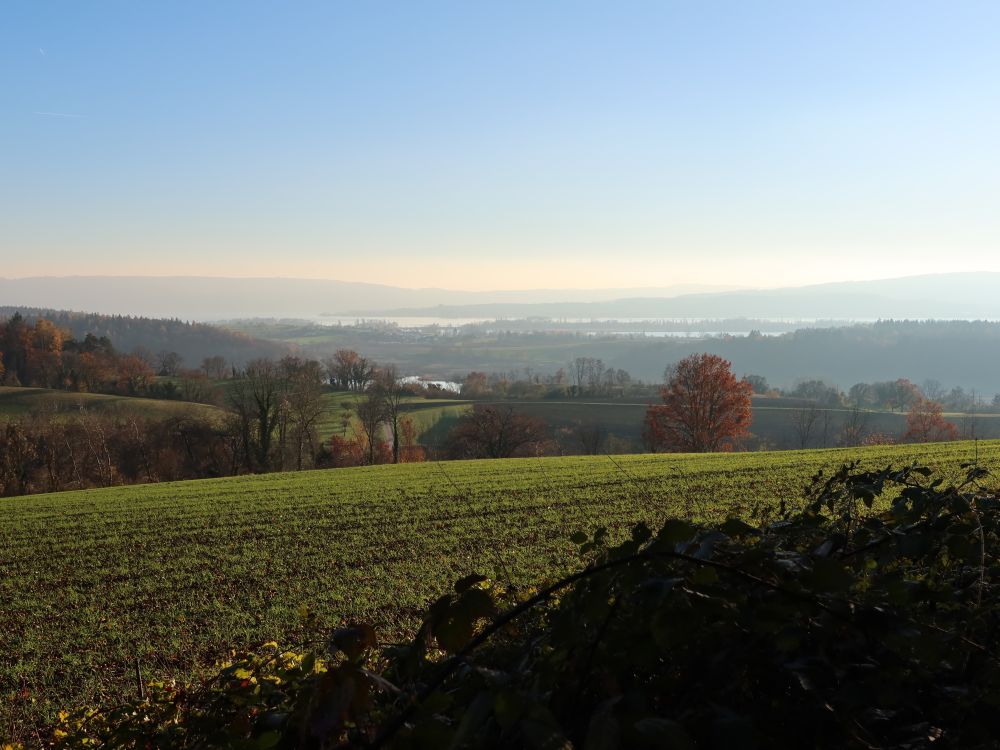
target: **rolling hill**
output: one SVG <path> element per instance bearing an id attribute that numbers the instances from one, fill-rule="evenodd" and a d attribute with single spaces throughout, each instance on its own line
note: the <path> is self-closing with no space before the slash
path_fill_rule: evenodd
<path id="1" fill-rule="evenodd" d="M 0 278 L 0 304 L 92 310 L 110 314 L 139 314 L 156 317 L 214 320 L 247 317 L 314 317 L 325 313 L 350 314 L 358 310 L 373 311 L 405 306 L 428 306 L 442 304 L 471 304 L 485 299 L 501 303 L 523 303 L 608 300 L 639 295 L 661 297 L 732 288 L 719 285 L 667 284 L 644 288 L 620 289 L 580 289 L 502 290 L 488 293 L 445 289 L 413 289 L 374 284 L 321 279 L 115 276 L 47 276 L 15 279 Z"/>
<path id="2" fill-rule="evenodd" d="M 184 367 L 197 368 L 204 358 L 218 355 L 224 357 L 228 363 L 241 366 L 250 360 L 261 357 L 279 357 L 289 353 L 293 347 L 285 343 L 261 340 L 245 334 L 201 323 L 186 322 L 175 318 L 149 318 L 130 315 L 110 315 L 31 307 L 0 306 L 0 320 L 6 320 L 18 312 L 29 323 L 42 319 L 49 320 L 81 341 L 89 333 L 99 338 L 107 337 L 119 352 L 129 352 L 141 347 L 153 354 L 162 351 L 173 351 L 181 355 Z"/>
<path id="3" fill-rule="evenodd" d="M 571 532 L 605 526 L 617 537 L 635 520 L 662 521 L 667 515 L 720 520 L 732 514 L 759 521 L 783 500 L 795 504 L 812 474 L 858 458 L 870 467 L 924 460 L 955 476 L 960 462 L 978 458 L 988 468 L 1000 466 L 1000 442 L 740 454 L 593 457 L 417 464 L 278 474 L 72 492 L 0 500 L 0 680 L 0 728 L 22 738 L 34 726 L 52 719 L 58 709 L 133 692 L 136 661 L 148 679 L 204 673 L 230 648 L 273 639 L 290 644 L 317 634 L 302 617 L 308 611 L 323 629 L 355 619 L 370 621 L 386 643 L 412 632 L 418 612 L 458 576 L 473 571 L 528 585 L 577 564 Z"/>
<path id="4" fill-rule="evenodd" d="M 1000 317 L 1000 273 L 950 273 L 865 281 L 828 283 L 798 287 L 678 295 L 668 298 L 658 295 L 643 295 L 603 301 L 599 300 L 568 302 L 553 301 L 532 304 L 481 300 L 473 304 L 442 304 L 432 307 L 411 307 L 382 311 L 390 316 L 410 316 L 508 318 L 548 317 L 555 318 L 614 319 L 741 318 L 820 320 L 931 319 L 995 319 Z"/>
<path id="5" fill-rule="evenodd" d="M 0 386 L 0 421 L 10 417 L 14 418 L 37 414 L 78 412 L 81 408 L 93 413 L 118 415 L 127 414 L 151 418 L 177 416 L 183 414 L 206 415 L 221 415 L 221 410 L 213 406 L 182 401 L 141 398 L 116 395 L 74 392 L 36 388 Z"/>
<path id="6" fill-rule="evenodd" d="M 44 277 L 0 280 L 0 304 L 65 308 L 202 320 L 216 320 L 255 317 L 314 317 L 324 314 L 372 316 L 496 317 L 663 318 L 755 318 L 869 320 L 881 318 L 948 319 L 1000 318 L 1000 273 L 947 273 L 864 281 L 850 281 L 771 289 L 741 290 L 721 286 L 660 283 L 647 288 L 549 289 L 474 291 L 442 289 L 414 289 L 326 279 L 104 276 Z"/>

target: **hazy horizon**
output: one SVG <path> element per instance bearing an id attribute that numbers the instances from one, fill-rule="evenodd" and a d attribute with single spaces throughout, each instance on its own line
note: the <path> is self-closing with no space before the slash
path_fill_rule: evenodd
<path id="1" fill-rule="evenodd" d="M 912 274 L 888 277 L 882 276 L 866 278 L 854 276 L 839 278 L 830 278 L 814 283 L 781 285 L 777 284 L 761 285 L 716 284 L 695 282 L 658 285 L 653 284 L 630 286 L 598 285 L 590 286 L 552 286 L 527 283 L 516 287 L 481 286 L 472 285 L 462 286 L 395 284 L 375 280 L 278 274 L 265 275 L 259 274 L 153 273 L 61 273 L 9 275 L 0 272 L 0 281 L 26 281 L 34 279 L 63 279 L 86 278 L 115 279 L 141 278 L 148 279 L 174 279 L 271 280 L 324 282 L 385 286 L 412 291 L 508 292 L 517 291 L 543 292 L 548 291 L 659 291 L 668 290 L 681 294 L 721 291 L 762 291 L 837 283 L 861 283 L 871 281 L 886 281 L 909 278 L 917 278 L 931 274 Z"/>
<path id="2" fill-rule="evenodd" d="M 689 283 L 763 288 L 952 271 L 1000 271 L 1000 222 L 991 200 L 1000 188 L 997 97 L 991 93 L 1000 69 L 1000 50 L 993 39 L 1000 6 L 987 3 L 844 3 L 826 7 L 786 3 L 692 5 L 637 2 L 621 5 L 567 3 L 337 5 L 307 1 L 290 7 L 257 2 L 223 2 L 200 6 L 68 5 L 11 4 L 0 32 L 1 137 L 8 146 L 0 191 L 4 277 L 107 274 L 322 278 L 420 288 L 475 290 L 663 287 Z"/>

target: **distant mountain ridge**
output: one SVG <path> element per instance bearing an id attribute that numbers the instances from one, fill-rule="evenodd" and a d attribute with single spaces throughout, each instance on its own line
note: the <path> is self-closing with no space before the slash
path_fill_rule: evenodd
<path id="1" fill-rule="evenodd" d="M 409 316 L 509 318 L 539 317 L 560 318 L 643 318 L 647 319 L 744 317 L 758 318 L 866 320 L 883 319 L 1000 319 L 1000 272 L 937 274 L 858 282 L 834 282 L 808 286 L 681 295 L 669 298 L 637 297 L 598 302 L 578 303 L 443 305 L 430 308 L 399 308 L 383 312 L 390 316 Z"/>
<path id="2" fill-rule="evenodd" d="M 292 347 L 282 343 L 262 340 L 206 324 L 184 322 L 177 319 L 163 319 L 134 316 L 108 315 L 14 306 L 0 306 L 0 321 L 8 319 L 18 312 L 30 325 L 39 319 L 49 320 L 78 340 L 84 339 L 87 334 L 108 338 L 116 349 L 122 352 L 129 352 L 141 347 L 154 354 L 161 351 L 173 351 L 181 355 L 185 367 L 197 368 L 204 358 L 212 356 L 223 356 L 229 364 L 241 366 L 250 360 L 260 357 L 279 357 L 291 353 Z"/>
<path id="3" fill-rule="evenodd" d="M 962 272 L 753 290 L 690 285 L 671 285 L 638 289 L 586 289 L 470 291 L 425 288 L 417 289 L 323 279 L 105 276 L 45 277 L 0 280 L 0 305 L 21 305 L 205 321 L 257 317 L 292 317 L 317 318 L 321 316 L 396 317 L 409 316 L 455 318 L 573 317 L 578 318 L 757 318 L 867 320 L 883 318 L 1000 319 L 1000 273 L 966 273 Z"/>
<path id="4" fill-rule="evenodd" d="M 410 289 L 385 285 L 320 279 L 267 278 L 102 276 L 0 278 L 0 305 L 25 305 L 155 317 L 171 317 L 204 321 L 252 317 L 317 317 L 324 314 L 341 315 L 367 314 L 396 307 L 422 307 L 441 304 L 462 305 L 483 302 L 526 304 L 544 302 L 596 302 L 632 296 L 667 297 L 695 292 L 714 291 L 731 287 L 688 284 L 658 287 L 622 289 L 505 290 L 486 292 L 438 289 Z"/>

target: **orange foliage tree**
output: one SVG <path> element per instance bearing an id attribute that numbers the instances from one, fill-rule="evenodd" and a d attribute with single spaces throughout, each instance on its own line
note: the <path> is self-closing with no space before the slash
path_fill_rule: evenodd
<path id="1" fill-rule="evenodd" d="M 957 439 L 957 427 L 942 416 L 942 408 L 940 403 L 926 398 L 919 398 L 913 403 L 907 418 L 907 430 L 904 435 L 904 440 L 921 443 L 946 441 Z"/>
<path id="2" fill-rule="evenodd" d="M 745 436 L 751 423 L 751 384 L 745 380 L 738 380 L 732 372 L 730 362 L 718 356 L 709 354 L 694 354 L 680 361 L 674 369 L 668 383 L 661 390 L 662 404 L 651 404 L 647 410 L 643 434 L 646 442 L 653 450 L 704 452 L 722 450 L 734 439 Z"/>

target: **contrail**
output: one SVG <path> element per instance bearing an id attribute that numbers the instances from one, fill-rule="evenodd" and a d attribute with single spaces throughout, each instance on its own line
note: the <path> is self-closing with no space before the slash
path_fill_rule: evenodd
<path id="1" fill-rule="evenodd" d="M 55 112 L 41 111 L 37 111 L 33 114 L 44 116 L 49 116 L 67 118 L 77 119 L 81 119 L 85 116 L 74 114 Z"/>

